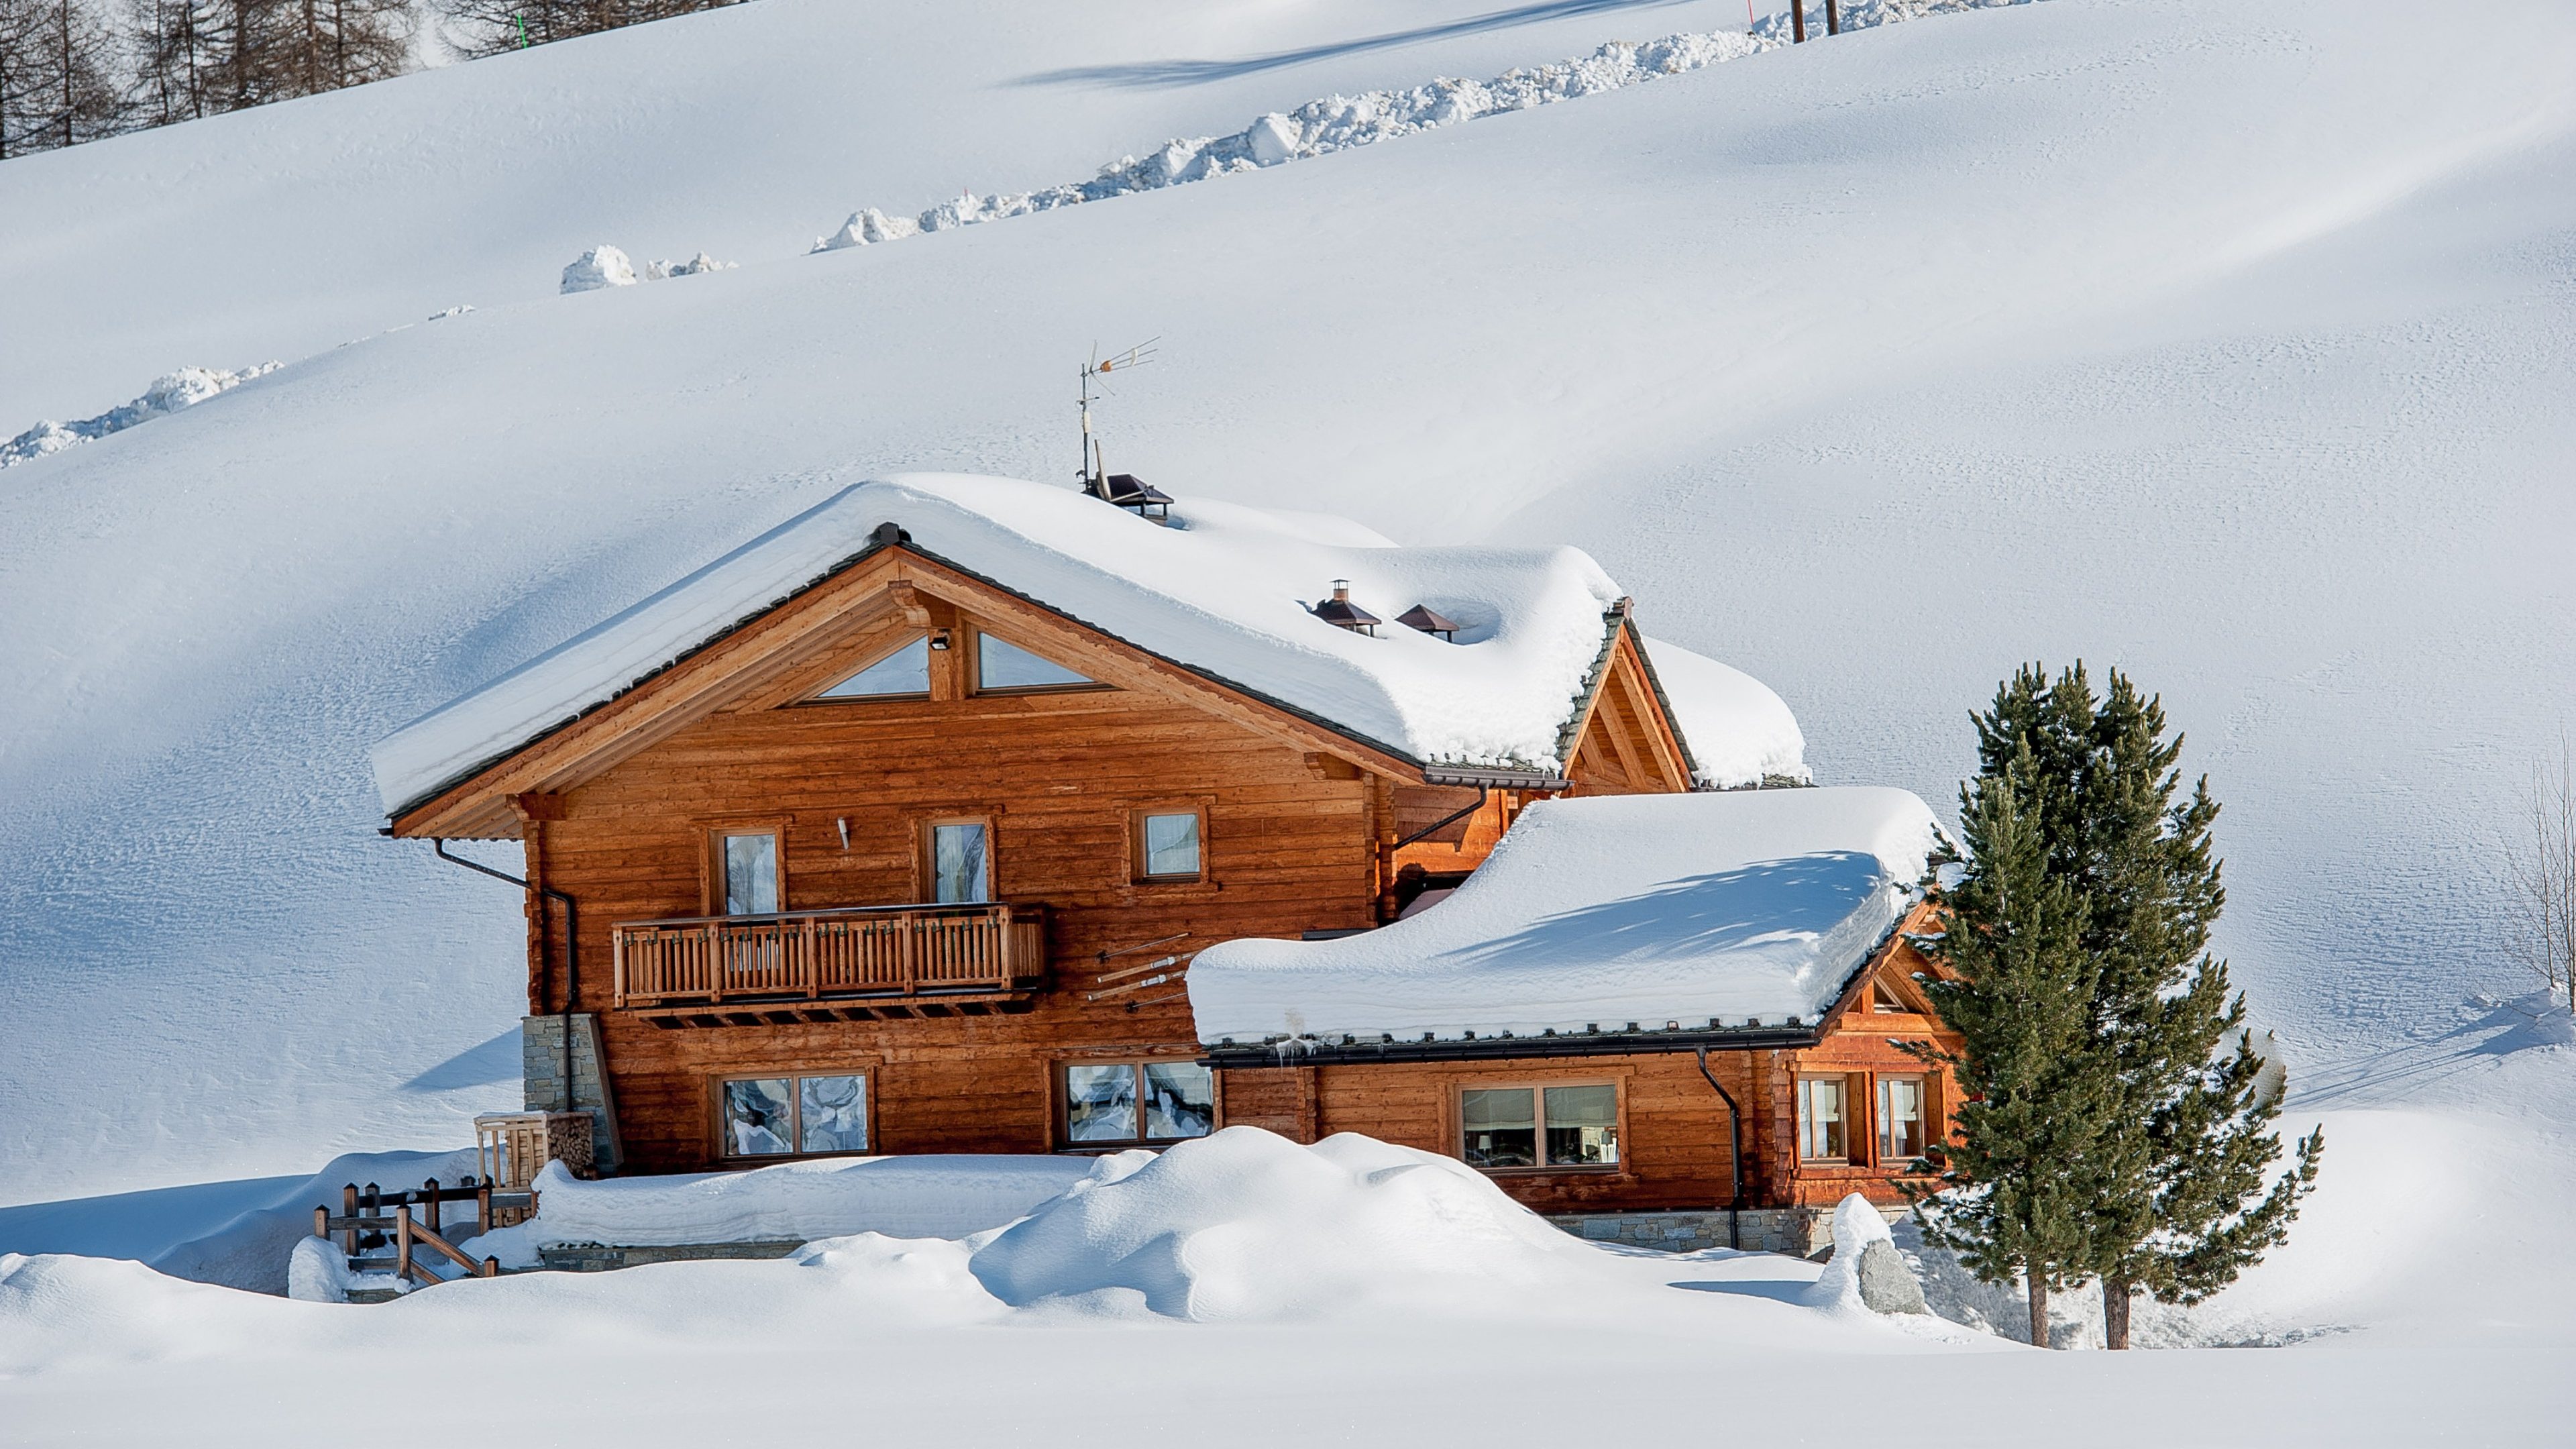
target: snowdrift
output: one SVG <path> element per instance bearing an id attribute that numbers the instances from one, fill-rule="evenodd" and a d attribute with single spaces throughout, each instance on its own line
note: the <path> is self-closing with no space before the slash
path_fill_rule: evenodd
<path id="1" fill-rule="evenodd" d="M 1092 1159 L 1043 1156 L 922 1156 L 789 1162 L 741 1172 L 579 1180 L 551 1162 L 537 1180 L 541 1210 L 517 1231 L 532 1245 L 601 1244 L 633 1246 L 742 1241 L 811 1240 L 870 1232 L 901 1238 L 960 1238 L 1014 1221 L 1092 1174 Z"/>

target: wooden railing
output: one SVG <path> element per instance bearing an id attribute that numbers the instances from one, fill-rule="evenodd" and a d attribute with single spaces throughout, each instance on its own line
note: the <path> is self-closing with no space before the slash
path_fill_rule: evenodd
<path id="1" fill-rule="evenodd" d="M 1033 984 L 1044 972 L 1044 925 L 1042 908 L 1001 904 L 853 908 L 748 916 L 702 917 L 619 923 L 613 927 L 615 1005 L 621 1007 L 740 1001 L 887 997 L 1015 990 Z"/>

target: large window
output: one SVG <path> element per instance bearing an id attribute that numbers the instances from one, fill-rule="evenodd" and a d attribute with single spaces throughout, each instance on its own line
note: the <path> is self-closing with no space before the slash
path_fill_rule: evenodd
<path id="1" fill-rule="evenodd" d="M 1214 1083 L 1210 1068 L 1189 1061 L 1070 1063 L 1061 1068 L 1065 1140 L 1076 1147 L 1167 1142 L 1206 1136 L 1215 1129 Z"/>
<path id="2" fill-rule="evenodd" d="M 1096 681 L 988 633 L 979 633 L 977 640 L 978 691 L 999 692 L 1087 687 L 1096 685 Z"/>
<path id="3" fill-rule="evenodd" d="M 992 899 L 988 821 L 975 820 L 935 822 L 928 827 L 927 851 L 932 901 L 939 903 L 981 903 Z"/>
<path id="4" fill-rule="evenodd" d="M 782 909 L 778 836 L 774 831 L 719 833 L 715 843 L 722 884 L 722 913 L 728 915 L 760 915 L 777 913 Z"/>
<path id="5" fill-rule="evenodd" d="M 1811 1161 L 1850 1161 L 1851 1140 L 1849 1135 L 1850 1095 L 1846 1078 L 1837 1076 L 1800 1078 L 1797 1084 L 1798 1127 L 1801 1158 Z"/>
<path id="6" fill-rule="evenodd" d="M 868 1150 L 866 1078 L 862 1075 L 846 1073 L 735 1078 L 720 1082 L 718 1108 L 722 1156 L 761 1157 L 864 1152 Z"/>
<path id="7" fill-rule="evenodd" d="M 1618 1092 L 1612 1083 L 1585 1083 L 1568 1085 L 1463 1089 L 1460 1094 L 1461 1156 L 1469 1165 L 1489 1169 L 1574 1168 L 1614 1167 L 1619 1161 Z"/>
<path id="8" fill-rule="evenodd" d="M 926 697 L 930 692 L 928 638 L 924 636 L 914 638 L 882 658 L 819 693 L 816 698 L 826 700 L 895 697 Z"/>
<path id="9" fill-rule="evenodd" d="M 1878 1154 L 1881 1165 L 1898 1166 L 1922 1157 L 1926 1145 L 1925 1124 L 1926 1084 L 1922 1077 L 1883 1076 L 1878 1079 L 1876 1103 Z"/>
<path id="10" fill-rule="evenodd" d="M 1138 879 L 1148 881 L 1197 880 L 1202 874 L 1203 814 L 1195 809 L 1139 811 L 1134 825 Z"/>

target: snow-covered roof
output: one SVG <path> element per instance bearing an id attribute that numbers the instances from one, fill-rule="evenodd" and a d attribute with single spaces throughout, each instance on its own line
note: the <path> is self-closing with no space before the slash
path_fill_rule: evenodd
<path id="1" fill-rule="evenodd" d="M 1931 810 L 1909 791 L 1846 787 L 1575 798 L 1537 802 L 1524 811 L 1484 865 L 1445 901 L 1381 929 L 1326 941 L 1234 940 L 1201 951 L 1190 970 L 1189 995 L 1201 1042 L 1251 1045 L 1279 1037 L 1437 1039 L 1624 1029 L 1630 1021 L 1695 1029 L 1817 1021 L 1907 907 L 1939 834 Z"/>
<path id="2" fill-rule="evenodd" d="M 401 728 L 372 751 L 380 794 L 394 813 L 627 688 L 864 552 L 880 523 L 898 524 L 914 546 L 1146 650 L 1286 704 L 1346 734 L 1422 763 L 1558 772 L 1558 739 L 1601 651 L 1606 613 L 1621 591 L 1591 558 L 1575 548 L 1404 547 L 1345 519 L 1202 501 L 1176 503 L 1169 528 L 1064 488 L 990 477 L 912 474 L 855 485 L 549 652 Z M 1654 646 L 1656 670 L 1683 682 L 1682 697 L 1714 700 L 1685 732 L 1699 760 L 1727 762 L 1712 782 L 1734 784 L 1796 759 L 1798 731 L 1775 695 L 1743 676 L 1669 645 Z M 1454 644 L 1393 624 L 1370 638 L 1329 625 L 1307 611 L 1339 579 L 1351 580 L 1353 598 L 1386 619 L 1422 603 L 1462 624 Z M 1691 681 L 1723 676 L 1730 684 L 1713 690 Z"/>

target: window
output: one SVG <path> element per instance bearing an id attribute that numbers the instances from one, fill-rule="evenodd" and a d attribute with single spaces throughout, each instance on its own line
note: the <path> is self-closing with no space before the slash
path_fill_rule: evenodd
<path id="1" fill-rule="evenodd" d="M 1812 1161 L 1850 1161 L 1850 1142 L 1847 1131 L 1848 1085 L 1843 1077 L 1800 1078 L 1797 1085 L 1798 1126 L 1801 1158 Z"/>
<path id="2" fill-rule="evenodd" d="M 1197 879 L 1202 873 L 1201 847 L 1203 818 L 1197 810 L 1140 812 L 1137 818 L 1137 855 L 1139 880 L 1170 880 Z"/>
<path id="3" fill-rule="evenodd" d="M 1070 1145 L 1108 1145 L 1175 1141 L 1206 1136 L 1214 1129 L 1214 1083 L 1210 1068 L 1188 1061 L 1067 1064 L 1062 1070 L 1065 1139 Z"/>
<path id="4" fill-rule="evenodd" d="M 781 910 L 778 838 L 774 832 L 721 833 L 716 843 L 723 884 L 723 915 L 771 915 Z"/>
<path id="5" fill-rule="evenodd" d="M 932 900 L 937 903 L 979 903 L 991 900 L 988 826 L 983 820 L 934 823 L 929 827 L 928 858 Z"/>
<path id="6" fill-rule="evenodd" d="M 889 654 L 814 696 L 826 700 L 879 697 L 922 697 L 930 694 L 928 638 L 918 636 Z"/>
<path id="7" fill-rule="evenodd" d="M 1925 1083 L 1923 1078 L 1881 1076 L 1877 1085 L 1878 1158 L 1883 1165 L 1903 1164 L 1921 1157 L 1925 1149 Z"/>
<path id="8" fill-rule="evenodd" d="M 720 1083 L 718 1107 L 724 1157 L 753 1157 L 862 1152 L 868 1149 L 866 1078 L 858 1073 L 728 1079 Z"/>
<path id="9" fill-rule="evenodd" d="M 1465 1089 L 1460 1092 L 1461 1160 L 1483 1169 L 1568 1168 L 1612 1167 L 1618 1163 L 1618 1092 L 1612 1083 Z"/>
<path id="10" fill-rule="evenodd" d="M 1914 1008 L 1905 1002 L 1890 988 L 1882 983 L 1872 987 L 1871 1009 L 1874 1014 L 1914 1014 Z"/>
<path id="11" fill-rule="evenodd" d="M 978 690 L 987 692 L 1094 686 L 1097 682 L 988 633 L 979 633 L 977 643 Z"/>

